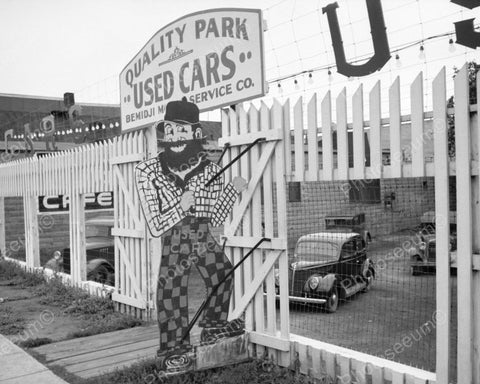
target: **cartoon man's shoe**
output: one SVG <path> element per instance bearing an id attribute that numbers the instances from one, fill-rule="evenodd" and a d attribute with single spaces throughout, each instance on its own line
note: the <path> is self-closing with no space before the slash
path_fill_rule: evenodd
<path id="1" fill-rule="evenodd" d="M 167 350 L 160 351 L 159 349 L 157 352 L 157 357 L 159 357 L 161 361 L 160 365 L 163 372 L 167 375 L 172 375 L 189 371 L 193 369 L 195 361 L 194 354 L 195 356 L 194 348 L 190 345 L 183 345 L 178 347 Z"/>
<path id="2" fill-rule="evenodd" d="M 245 323 L 243 319 L 238 318 L 228 322 L 225 326 L 217 327 L 203 328 L 200 337 L 201 345 L 208 345 L 213 344 L 223 339 L 238 336 L 245 333 Z"/>

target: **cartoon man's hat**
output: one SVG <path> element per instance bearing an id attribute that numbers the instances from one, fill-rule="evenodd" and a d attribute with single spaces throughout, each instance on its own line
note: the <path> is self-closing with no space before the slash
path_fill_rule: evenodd
<path id="1" fill-rule="evenodd" d="M 171 121 L 180 123 L 185 124 L 189 124 L 195 127 L 201 126 L 199 119 L 199 110 L 196 104 L 187 101 L 187 97 L 183 97 L 181 101 L 173 101 L 169 102 L 166 106 L 166 111 L 164 116 L 164 120 L 157 123 L 157 132 L 164 134 L 164 121 Z"/>

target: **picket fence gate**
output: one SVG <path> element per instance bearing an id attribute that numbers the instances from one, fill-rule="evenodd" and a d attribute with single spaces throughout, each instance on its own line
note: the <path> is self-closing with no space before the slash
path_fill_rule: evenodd
<path id="1" fill-rule="evenodd" d="M 253 353 L 269 357 L 281 365 L 295 367 L 302 372 L 325 381 L 328 376 L 342 383 L 447 384 L 449 380 L 449 360 L 452 354 L 450 321 L 437 324 L 436 374 L 289 333 L 288 293 L 280 289 L 280 310 L 276 310 L 275 278 L 282 288 L 288 286 L 288 266 L 286 200 L 287 181 L 349 180 L 434 176 L 436 217 L 445 218 L 436 230 L 437 244 L 436 302 L 438 312 L 449 320 L 451 313 L 451 287 L 449 271 L 452 263 L 457 266 L 458 323 L 463 325 L 458 329 L 457 383 L 480 383 L 479 352 L 480 326 L 480 298 L 473 293 L 480 290 L 479 222 L 479 121 L 471 116 L 477 106 L 469 106 L 468 67 L 464 66 L 455 77 L 455 108 L 447 111 L 446 78 L 445 69 L 441 70 L 432 83 L 433 112 L 424 112 L 422 73 L 417 77 L 410 87 L 411 115 L 401 116 L 400 79 L 395 80 L 389 91 L 389 118 L 382 118 L 380 82 L 369 93 L 369 121 L 364 121 L 364 99 L 362 86 L 354 93 L 350 107 L 345 90 L 336 97 L 336 120 L 332 115 L 332 98 L 329 91 L 321 101 L 319 110 L 316 94 L 305 105 L 301 97 L 291 108 L 289 100 L 282 104 L 275 100 L 270 108 L 265 104 L 222 111 L 222 146 L 228 145 L 223 165 L 234 158 L 249 144 L 258 139 L 262 139 L 224 174 L 227 182 L 240 175 L 249 181 L 248 189 L 243 192 L 225 226 L 226 250 L 234 264 L 263 238 L 267 238 L 236 273 L 231 317 L 244 313 Z M 122 136 L 101 144 L 92 144 L 61 153 L 0 164 L 0 247 L 5 250 L 4 196 L 20 196 L 24 199 L 26 259 L 22 264 L 31 269 L 40 268 L 38 240 L 37 196 L 49 194 L 70 194 L 70 246 L 72 250 L 72 273 L 61 277 L 96 294 L 112 293 L 120 310 L 148 318 L 154 317 L 155 283 L 159 260 L 153 253 L 160 248 L 160 240 L 149 238 L 134 186 L 133 170 L 136 163 L 156 154 L 156 134 L 153 127 Z M 85 262 L 83 195 L 88 192 L 115 191 L 115 235 L 116 281 L 113 289 L 86 281 Z M 449 197 L 448 178 L 454 174 L 457 180 L 457 207 L 458 259 L 449 253 Z M 448 128 L 447 113 L 455 113 L 456 158 L 453 162 L 448 155 Z M 406 122 L 411 124 L 410 156 L 406 156 L 401 143 L 401 125 Z M 382 134 L 388 125 L 390 163 L 383 162 Z M 353 136 L 353 167 L 349 161 L 348 132 Z M 433 161 L 428 161 L 426 152 L 428 140 L 433 140 Z M 370 142 L 370 164 L 366 164 L 365 131 Z M 352 124 L 347 123 L 347 107 L 352 109 Z M 320 157 L 318 138 L 323 139 Z M 335 131 L 338 146 L 332 145 Z"/>

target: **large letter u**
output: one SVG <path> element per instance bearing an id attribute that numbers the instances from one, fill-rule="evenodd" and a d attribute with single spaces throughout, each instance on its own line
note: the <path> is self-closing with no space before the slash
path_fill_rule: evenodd
<path id="1" fill-rule="evenodd" d="M 355 65 L 347 63 L 344 50 L 343 43 L 336 10 L 339 7 L 337 3 L 332 3 L 322 8 L 322 12 L 327 14 L 328 21 L 333 45 L 336 63 L 338 72 L 348 77 L 353 76 L 359 77 L 368 75 L 377 70 L 381 69 L 390 58 L 390 54 L 382 8 L 380 0 L 366 0 L 367 8 L 373 43 L 374 50 L 374 54 L 366 63 L 359 65 Z"/>

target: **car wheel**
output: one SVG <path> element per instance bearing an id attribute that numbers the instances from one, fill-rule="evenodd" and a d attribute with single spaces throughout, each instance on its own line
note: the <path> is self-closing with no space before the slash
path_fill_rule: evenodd
<path id="1" fill-rule="evenodd" d="M 106 265 L 102 264 L 95 268 L 88 274 L 87 278 L 88 280 L 97 282 L 103 284 L 112 285 L 113 287 L 114 283 L 114 274 Z"/>
<path id="2" fill-rule="evenodd" d="M 338 291 L 338 287 L 334 286 L 329 296 L 325 305 L 325 308 L 326 312 L 330 313 L 334 313 L 337 309 L 339 301 Z"/>
<path id="3" fill-rule="evenodd" d="M 374 279 L 374 273 L 371 268 L 368 268 L 368 269 L 365 274 L 364 279 L 366 283 L 366 286 L 361 292 L 365 293 L 369 291 L 372 287 Z"/>

